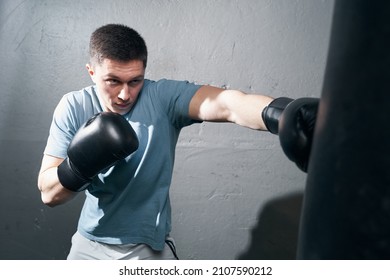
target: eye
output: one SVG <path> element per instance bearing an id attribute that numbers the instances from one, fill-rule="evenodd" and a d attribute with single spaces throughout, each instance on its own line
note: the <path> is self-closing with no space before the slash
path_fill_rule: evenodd
<path id="1" fill-rule="evenodd" d="M 115 79 L 108 79 L 104 81 L 107 82 L 105 83 L 111 86 L 114 86 L 119 84 L 121 82 Z"/>
<path id="2" fill-rule="evenodd" d="M 142 79 L 133 79 L 135 80 L 131 80 L 129 83 L 129 85 L 133 85 L 133 86 L 137 85 L 142 82 Z"/>

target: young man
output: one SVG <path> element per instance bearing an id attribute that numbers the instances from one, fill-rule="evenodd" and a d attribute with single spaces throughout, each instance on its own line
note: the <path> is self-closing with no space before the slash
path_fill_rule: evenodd
<path id="1" fill-rule="evenodd" d="M 145 71 L 147 63 L 147 48 L 143 39 L 135 30 L 123 25 L 109 24 L 99 28 L 92 34 L 90 42 L 90 60 L 86 67 L 94 85 L 65 95 L 56 107 L 38 178 L 38 186 L 44 203 L 52 207 L 66 202 L 85 189 L 86 198 L 80 217 L 77 231 L 72 239 L 72 247 L 67 259 L 176 259 L 173 241 L 169 235 L 171 228 L 171 214 L 169 191 L 173 169 L 175 148 L 180 131 L 184 127 L 200 121 L 230 122 L 256 130 L 268 130 L 276 134 L 280 132 L 279 119 L 287 105 L 298 104 L 290 115 L 297 116 L 297 110 L 305 116 L 297 121 L 314 126 L 316 104 L 312 105 L 304 99 L 295 101 L 287 98 L 274 99 L 261 95 L 251 95 L 235 90 L 227 90 L 206 85 L 197 85 L 184 81 L 161 80 L 153 81 L 145 79 Z M 302 154 L 300 150 L 310 148 L 310 141 L 304 144 L 300 141 L 296 142 L 290 135 L 302 126 L 295 121 L 291 127 L 284 129 L 290 150 L 298 150 L 300 154 L 292 160 L 307 162 L 308 152 Z M 307 135 L 311 139 L 312 128 Z"/>

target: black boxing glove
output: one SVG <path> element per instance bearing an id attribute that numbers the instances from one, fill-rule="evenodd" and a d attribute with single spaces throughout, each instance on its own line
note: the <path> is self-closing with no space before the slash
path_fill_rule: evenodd
<path id="1" fill-rule="evenodd" d="M 60 183 L 66 188 L 72 191 L 78 192 L 84 190 L 95 176 L 104 170 L 114 165 L 119 161 L 125 158 L 137 150 L 139 144 L 137 136 L 133 129 L 127 120 L 119 114 L 110 112 L 104 112 L 95 115 L 90 119 L 77 131 L 68 148 L 67 157 L 58 167 L 57 172 Z"/>
<path id="2" fill-rule="evenodd" d="M 275 99 L 267 106 L 263 109 L 262 114 L 262 118 L 267 130 L 273 134 L 278 134 L 279 120 L 282 113 L 288 104 L 292 102 L 294 100 L 293 99 L 285 97 L 281 97 Z"/>
<path id="3" fill-rule="evenodd" d="M 283 97 L 274 99 L 262 112 L 262 118 L 267 128 L 271 133 L 279 135 L 279 139 L 283 150 L 287 157 L 297 165 L 302 171 L 307 172 L 313 136 L 319 103 L 319 98 L 300 98 L 295 100 Z"/>

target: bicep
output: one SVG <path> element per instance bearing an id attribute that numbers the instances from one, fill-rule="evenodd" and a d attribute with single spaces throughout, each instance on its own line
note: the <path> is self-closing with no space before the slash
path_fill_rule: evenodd
<path id="1" fill-rule="evenodd" d="M 219 88 L 211 86 L 201 86 L 198 90 L 193 97 L 190 103 L 189 112 L 190 117 L 194 119 L 205 121 L 228 121 L 229 115 L 228 107 L 226 105 L 222 96 L 224 89 Z"/>

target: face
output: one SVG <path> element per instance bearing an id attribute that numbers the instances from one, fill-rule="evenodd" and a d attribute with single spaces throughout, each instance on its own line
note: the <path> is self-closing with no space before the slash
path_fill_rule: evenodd
<path id="1" fill-rule="evenodd" d="M 136 101 L 144 83 L 145 69 L 142 60 L 134 60 L 127 62 L 121 62 L 108 59 L 104 59 L 101 65 L 97 63 L 93 65 L 87 64 L 87 69 L 93 82 L 96 84 L 99 96 L 104 106 L 103 110 L 118 113 L 123 115 L 130 111 Z"/>

